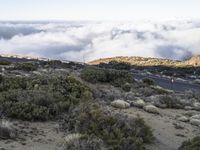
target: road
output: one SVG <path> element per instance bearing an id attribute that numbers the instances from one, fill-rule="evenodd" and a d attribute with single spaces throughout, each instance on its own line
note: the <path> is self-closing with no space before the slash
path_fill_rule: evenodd
<path id="1" fill-rule="evenodd" d="M 198 92 L 200 92 L 200 85 L 195 83 L 192 83 L 181 81 L 174 79 L 174 81 L 172 85 L 171 79 L 165 77 L 161 77 L 154 75 L 147 75 L 139 73 L 130 73 L 133 74 L 134 78 L 140 80 L 146 78 L 150 78 L 154 80 L 155 84 L 167 89 L 173 90 L 178 92 L 182 92 L 190 90 Z"/>

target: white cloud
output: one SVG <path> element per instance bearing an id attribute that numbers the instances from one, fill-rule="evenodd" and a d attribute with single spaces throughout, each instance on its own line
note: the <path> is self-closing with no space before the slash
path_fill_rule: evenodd
<path id="1" fill-rule="evenodd" d="M 117 56 L 138 56 L 153 57 L 177 59 L 184 59 L 194 54 L 200 54 L 200 50 L 199 46 L 200 40 L 200 22 L 194 20 L 190 21 L 186 21 L 150 22 L 56 22 L 49 23 L 47 22 L 36 22 L 28 23 L 22 22 L 16 23 L 11 22 L 6 23 L 4 22 L 0 23 L 0 53 L 10 53 L 22 55 L 29 55 L 34 56 L 56 58 L 79 61 L 96 59 L 99 58 Z"/>

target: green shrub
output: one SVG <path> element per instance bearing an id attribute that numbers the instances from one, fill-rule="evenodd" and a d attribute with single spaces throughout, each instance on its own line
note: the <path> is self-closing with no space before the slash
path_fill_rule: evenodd
<path id="1" fill-rule="evenodd" d="M 126 92 L 130 92 L 131 88 L 131 84 L 127 83 L 126 82 L 123 86 L 122 84 L 122 89 Z"/>
<path id="2" fill-rule="evenodd" d="M 89 82 L 94 83 L 109 83 L 117 87 L 121 87 L 123 85 L 127 83 L 132 83 L 133 81 L 133 79 L 131 75 L 126 71 L 114 70 L 104 69 L 92 67 L 87 67 L 83 69 L 81 73 L 81 78 Z"/>
<path id="3" fill-rule="evenodd" d="M 145 124 L 144 120 L 138 117 L 139 118 L 128 118 L 120 114 L 115 115 L 110 113 L 97 104 L 85 104 L 87 105 L 81 107 L 79 111 L 75 111 L 75 113 L 70 113 L 71 117 L 67 119 L 67 129 L 73 131 L 71 132 L 76 131 L 82 134 L 87 135 L 92 135 L 97 137 L 103 140 L 110 150 L 122 150 L 127 149 L 125 150 L 140 149 L 144 149 L 144 144 L 147 143 L 151 143 L 153 139 L 153 135 L 151 129 Z"/>
<path id="4" fill-rule="evenodd" d="M 184 108 L 184 105 L 176 98 L 174 98 L 170 96 L 162 96 L 159 101 L 160 101 L 161 104 L 165 104 L 167 107 L 168 108 L 172 108 L 179 109 Z"/>
<path id="5" fill-rule="evenodd" d="M 112 69 L 121 70 L 130 70 L 132 66 L 131 65 L 130 63 L 125 62 L 111 61 L 111 63 L 110 61 L 108 65 L 110 65 Z"/>
<path id="6" fill-rule="evenodd" d="M 100 139 L 96 137 L 92 136 L 82 135 L 81 137 L 77 139 L 73 139 L 69 141 L 64 143 L 63 148 L 63 150 L 107 150 L 109 149 L 105 148 L 104 142 Z"/>
<path id="7" fill-rule="evenodd" d="M 89 88 L 76 79 L 69 76 L 65 77 L 49 76 L 45 77 L 30 79 L 23 80 L 19 79 L 15 80 L 12 77 L 12 80 L 8 80 L 9 78 L 5 79 L 12 82 L 2 86 L 2 91 L 0 94 L 0 109 L 5 115 L 9 117 L 16 118 L 24 120 L 45 120 L 50 119 L 55 116 L 63 112 L 67 112 L 71 108 L 75 107 L 78 104 L 82 102 L 87 101 L 92 99 L 92 94 Z M 21 83 L 25 82 L 26 88 L 22 88 Z M 37 89 L 33 88 L 36 83 L 37 85 Z"/>
<path id="8" fill-rule="evenodd" d="M 141 81 L 144 81 L 142 82 L 148 85 L 154 85 L 154 81 L 153 80 L 148 78 L 145 78 Z"/>
<path id="9" fill-rule="evenodd" d="M 30 63 L 19 63 L 15 64 L 15 65 L 14 69 L 17 70 L 29 71 L 33 71 L 37 70 L 38 66 L 36 64 Z"/>
<path id="10" fill-rule="evenodd" d="M 10 77 L 2 76 L 0 82 L 0 92 L 5 91 L 12 89 L 26 89 L 28 85 L 28 82 L 26 77 Z"/>
<path id="11" fill-rule="evenodd" d="M 12 63 L 9 61 L 5 60 L 1 60 L 0 63 L 0 65 L 10 65 Z"/>
<path id="12" fill-rule="evenodd" d="M 200 136 L 196 136 L 198 137 L 194 137 L 193 139 L 183 142 L 181 146 L 180 145 L 179 150 L 200 150 Z"/>

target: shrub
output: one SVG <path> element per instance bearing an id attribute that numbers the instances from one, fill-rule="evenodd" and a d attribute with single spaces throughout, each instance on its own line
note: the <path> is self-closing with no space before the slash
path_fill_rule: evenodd
<path id="1" fill-rule="evenodd" d="M 131 88 L 131 84 L 127 83 L 126 82 L 123 86 L 122 84 L 122 89 L 126 92 L 130 92 Z"/>
<path id="2" fill-rule="evenodd" d="M 130 63 L 125 62 L 111 61 L 111 63 L 110 61 L 108 65 L 111 66 L 112 69 L 121 70 L 130 70 L 132 66 L 131 65 Z"/>
<path id="3" fill-rule="evenodd" d="M 5 91 L 12 89 L 26 89 L 28 85 L 28 78 L 22 77 L 24 78 L 20 77 L 11 77 L 1 76 L 0 83 L 0 92 Z"/>
<path id="4" fill-rule="evenodd" d="M 71 113 L 69 118 L 67 118 L 67 129 L 72 131 L 70 132 L 76 131 L 82 134 L 87 135 L 92 135 L 97 137 L 101 139 L 105 142 L 106 146 L 111 150 L 122 150 L 127 149 L 125 150 L 140 149 L 144 149 L 144 144 L 147 143 L 151 143 L 153 139 L 153 137 L 151 129 L 145 124 L 144 120 L 138 117 L 139 118 L 128 118 L 120 114 L 113 114 L 109 113 L 109 111 L 103 109 L 100 105 L 96 104 L 92 104 L 88 104 L 83 106 L 78 109 L 78 108 Z"/>
<path id="5" fill-rule="evenodd" d="M 161 96 L 159 100 L 161 104 L 165 104 L 167 107 L 168 108 L 172 108 L 179 109 L 184 108 L 183 104 L 176 98 L 174 98 L 170 96 L 162 96 L 162 98 Z"/>
<path id="6" fill-rule="evenodd" d="M 17 70 L 29 71 L 27 72 L 32 71 L 33 71 L 37 70 L 38 66 L 36 64 L 30 63 L 19 63 L 15 64 L 15 65 L 14 69 Z"/>
<path id="7" fill-rule="evenodd" d="M 0 123 L 0 139 L 6 139 L 15 138 L 16 136 L 16 130 L 12 128 L 12 126 L 10 122 L 5 120 L 1 120 Z"/>
<path id="8" fill-rule="evenodd" d="M 69 142 L 69 139 L 68 141 L 64 143 L 63 148 L 62 150 L 108 150 L 105 147 L 105 146 L 104 142 L 100 139 L 96 137 L 92 136 L 82 135 L 78 135 L 78 136 L 71 138 Z M 76 133 L 74 136 L 77 135 Z"/>
<path id="9" fill-rule="evenodd" d="M 144 81 L 142 82 L 148 85 L 154 85 L 154 81 L 153 80 L 148 78 L 145 78 L 141 81 Z"/>
<path id="10" fill-rule="evenodd" d="M 47 77 L 37 78 L 33 80 L 29 79 L 26 80 L 27 87 L 24 89 L 21 88 L 20 83 L 11 84 L 12 86 L 9 85 L 4 91 L 0 93 L 0 109 L 5 115 L 9 117 L 16 118 L 24 120 L 45 120 L 50 119 L 55 116 L 63 112 L 67 112 L 71 108 L 84 101 L 91 100 L 92 98 L 92 94 L 89 88 L 76 79 L 72 77 L 68 76 L 64 78 L 65 77 L 54 77 L 51 76 Z M 34 86 L 37 82 L 38 88 L 35 90 Z M 44 82 L 44 78 L 47 80 Z"/>
<path id="11" fill-rule="evenodd" d="M 121 87 L 123 85 L 127 83 L 132 83 L 133 81 L 133 79 L 131 75 L 126 71 L 113 70 L 97 68 L 93 67 L 85 67 L 81 73 L 81 78 L 89 82 L 94 83 L 100 82 L 101 83 L 109 83 L 117 87 Z"/>
<path id="12" fill-rule="evenodd" d="M 194 137 L 193 139 L 183 142 L 181 146 L 180 145 L 179 150 L 200 150 L 200 136 L 196 136 L 198 137 Z"/>
<path id="13" fill-rule="evenodd" d="M 0 63 L 0 65 L 10 65 L 12 63 L 9 61 L 5 60 L 1 60 Z"/>

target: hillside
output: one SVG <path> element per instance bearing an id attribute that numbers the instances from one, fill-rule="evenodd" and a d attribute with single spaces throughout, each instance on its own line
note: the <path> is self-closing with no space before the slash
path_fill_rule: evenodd
<path id="1" fill-rule="evenodd" d="M 184 146 L 189 146 L 198 147 L 199 140 L 198 136 L 200 133 L 199 127 L 200 123 L 200 97 L 199 92 L 191 91 L 177 92 L 172 89 L 167 89 L 157 86 L 155 82 L 149 78 L 138 80 L 130 73 L 129 67 L 124 67 L 120 64 L 115 64 L 115 68 L 104 68 L 71 62 L 64 63 L 58 60 L 45 61 L 37 59 L 3 58 L 0 59 L 0 149 L 17 150 L 91 150 L 146 150 L 175 150 L 182 146 L 180 150 L 184 150 Z M 182 142 L 197 137 L 192 142 L 182 145 Z"/>
<path id="2" fill-rule="evenodd" d="M 186 61 L 186 64 L 194 66 L 200 66 L 200 55 L 196 55 L 198 56 L 194 56 L 190 59 Z"/>
<path id="3" fill-rule="evenodd" d="M 119 57 L 105 58 L 92 61 L 88 62 L 88 63 L 93 65 L 103 63 L 109 63 L 110 61 L 127 62 L 133 65 L 142 66 L 170 66 L 174 67 L 185 66 L 191 65 L 189 66 L 200 66 L 200 58 L 199 56 L 195 56 L 190 59 L 192 60 L 186 61 L 181 61 L 175 60 L 163 59 L 153 58 L 135 57 Z"/>

